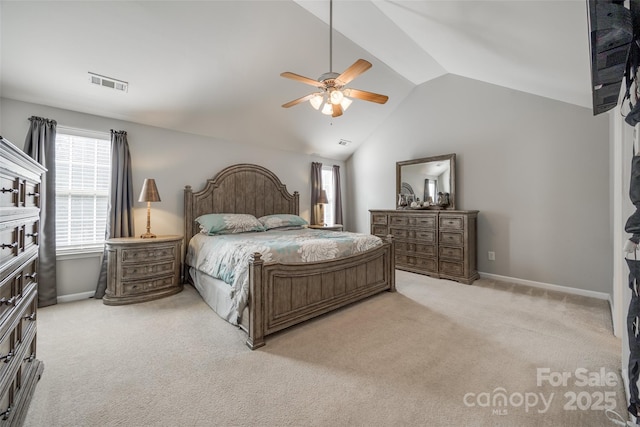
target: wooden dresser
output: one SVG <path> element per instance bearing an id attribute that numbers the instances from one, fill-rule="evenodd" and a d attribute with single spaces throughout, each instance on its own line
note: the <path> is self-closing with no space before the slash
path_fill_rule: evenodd
<path id="1" fill-rule="evenodd" d="M 108 268 L 107 289 L 102 302 L 107 305 L 118 305 L 142 302 L 160 298 L 178 293 L 183 287 L 180 277 L 181 265 L 181 248 L 183 236 L 177 235 L 170 235 L 153 238 L 117 238 L 109 239 L 106 243 L 108 258 Z"/>
<path id="2" fill-rule="evenodd" d="M 371 210 L 371 233 L 381 237 L 389 235 L 394 236 L 396 268 L 439 278 L 449 279 L 468 284 L 479 278 L 476 257 L 476 227 L 478 211 L 442 210 Z"/>
<path id="3" fill-rule="evenodd" d="M 46 169 L 8 141 L 0 137 L 0 425 L 21 425 L 24 419 L 33 393 L 44 368 L 43 363 L 36 358 L 36 338 L 38 245 L 40 202 L 39 198 L 41 177 Z"/>

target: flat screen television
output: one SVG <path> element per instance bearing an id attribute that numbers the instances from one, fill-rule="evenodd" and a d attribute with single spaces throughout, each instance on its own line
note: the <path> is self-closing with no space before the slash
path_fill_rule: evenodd
<path id="1" fill-rule="evenodd" d="M 587 0 L 591 58 L 591 72 L 593 107 L 594 115 L 605 112 L 615 107 L 618 103 L 620 92 L 621 84 L 624 79 L 625 67 L 630 43 L 634 38 L 632 10 L 624 6 L 624 1 Z M 631 1 L 632 8 L 637 7 L 637 2 Z"/>

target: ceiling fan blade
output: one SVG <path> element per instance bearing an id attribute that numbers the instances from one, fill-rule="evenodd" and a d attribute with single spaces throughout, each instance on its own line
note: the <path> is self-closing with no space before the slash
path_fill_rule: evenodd
<path id="1" fill-rule="evenodd" d="M 318 81 L 290 72 L 284 72 L 280 74 L 283 77 L 298 81 L 315 87 L 322 88 L 323 86 L 322 82 L 318 82 Z"/>
<path id="2" fill-rule="evenodd" d="M 334 104 L 332 105 L 333 109 L 332 117 L 337 117 L 342 115 L 343 114 L 343 110 L 341 105 L 339 104 Z"/>
<path id="3" fill-rule="evenodd" d="M 374 93 L 355 89 L 348 88 L 343 91 L 345 96 L 350 97 L 381 104 L 385 104 L 388 100 L 388 96 Z"/>
<path id="4" fill-rule="evenodd" d="M 337 77 L 336 80 L 339 80 L 343 86 L 347 84 L 352 81 L 352 80 L 372 67 L 371 63 L 367 61 L 362 59 L 358 59 L 358 60 Z"/>
<path id="5" fill-rule="evenodd" d="M 310 99 L 314 96 L 316 95 L 316 93 L 312 93 L 297 99 L 291 101 L 282 105 L 283 108 L 288 108 L 294 106 L 298 104 L 306 101 Z"/>

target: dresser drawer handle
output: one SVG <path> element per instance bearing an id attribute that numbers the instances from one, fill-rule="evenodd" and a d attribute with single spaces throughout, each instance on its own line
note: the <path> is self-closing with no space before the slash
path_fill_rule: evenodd
<path id="1" fill-rule="evenodd" d="M 35 192 L 34 192 L 27 193 L 27 196 L 31 196 L 38 197 L 40 196 L 40 193 Z"/>
<path id="2" fill-rule="evenodd" d="M 20 191 L 18 189 L 10 188 L 2 188 L 0 191 L 3 193 L 11 193 L 16 194 Z"/>
<path id="3" fill-rule="evenodd" d="M 12 298 L 7 299 L 4 297 L 0 298 L 0 305 L 4 304 L 9 305 L 15 305 L 15 303 L 18 297 L 16 296 L 10 297 Z"/>
<path id="4" fill-rule="evenodd" d="M 31 355 L 23 359 L 24 361 L 31 362 L 34 360 L 35 360 L 36 355 L 34 354 L 36 353 L 32 353 Z"/>
<path id="5" fill-rule="evenodd" d="M 30 279 L 35 280 L 37 276 L 37 272 L 33 272 L 35 273 L 25 275 L 25 277 Z"/>
<path id="6" fill-rule="evenodd" d="M 36 237 L 38 236 L 38 232 L 33 232 L 35 233 L 28 233 L 27 232 L 26 237 Z"/>
<path id="7" fill-rule="evenodd" d="M 0 413 L 1 417 L 2 415 L 2 420 L 6 420 L 8 419 L 12 409 L 10 405 L 6 410 Z"/>
<path id="8" fill-rule="evenodd" d="M 36 314 L 35 312 L 31 314 L 23 317 L 23 319 L 31 321 L 34 321 L 35 319 Z"/>
<path id="9" fill-rule="evenodd" d="M 3 356 L 0 357 L 0 360 L 4 360 L 4 363 L 9 363 L 10 361 L 14 356 L 15 355 L 13 350 L 11 350 L 7 355 Z"/>
<path id="10" fill-rule="evenodd" d="M 18 242 L 17 241 L 9 244 L 2 243 L 0 246 L 2 249 L 10 248 L 14 248 L 18 246 Z"/>

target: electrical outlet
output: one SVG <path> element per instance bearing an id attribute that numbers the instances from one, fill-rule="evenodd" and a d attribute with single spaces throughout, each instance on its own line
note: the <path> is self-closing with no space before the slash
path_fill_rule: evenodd
<path id="1" fill-rule="evenodd" d="M 493 251 L 489 251 L 488 254 L 488 259 L 491 261 L 495 261 L 495 252 Z"/>

